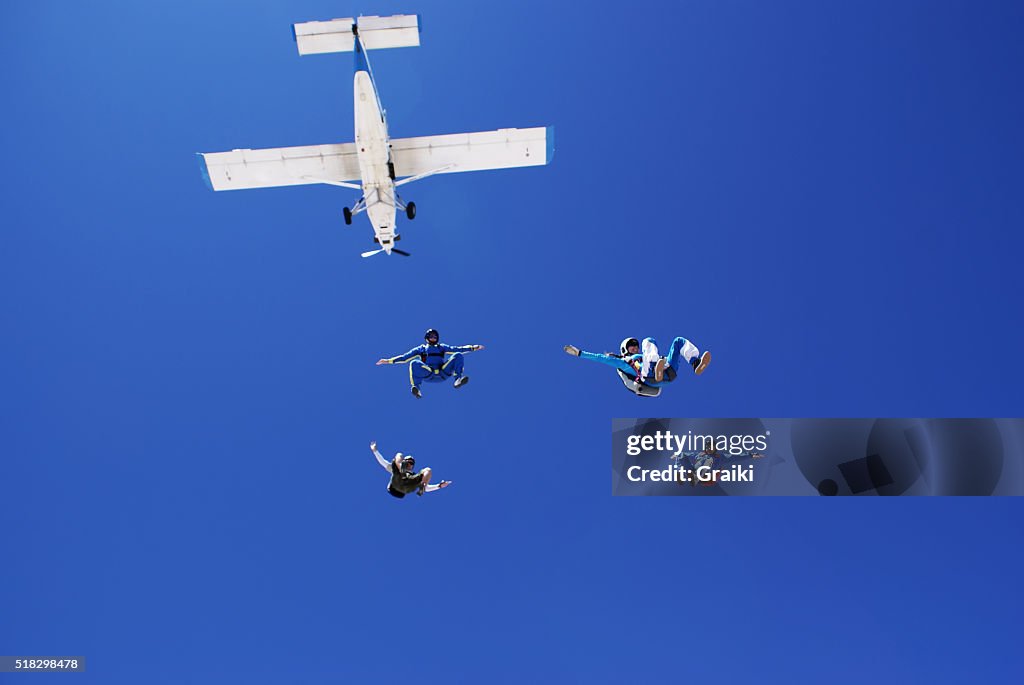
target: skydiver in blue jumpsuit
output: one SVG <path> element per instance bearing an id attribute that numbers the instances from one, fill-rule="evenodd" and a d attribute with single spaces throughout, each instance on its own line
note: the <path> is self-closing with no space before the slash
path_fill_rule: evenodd
<path id="1" fill-rule="evenodd" d="M 462 354 L 485 349 L 483 345 L 450 346 L 439 342 L 439 332 L 435 329 L 429 329 L 424 336 L 425 344 L 416 347 L 403 354 L 390 358 L 379 359 L 377 365 L 401 363 L 409 362 L 409 371 L 412 394 L 417 398 L 422 398 L 420 384 L 424 382 L 442 382 L 454 376 L 454 388 L 460 388 L 469 381 L 469 377 L 463 373 L 464 367 L 464 358 Z"/>
<path id="2" fill-rule="evenodd" d="M 622 341 L 619 355 L 591 353 L 571 345 L 566 345 L 564 349 L 566 353 L 591 361 L 596 361 L 615 368 L 635 378 L 638 383 L 657 388 L 675 379 L 683 359 L 692 367 L 696 375 L 701 375 L 710 362 L 711 356 L 708 350 L 702 354 L 694 344 L 682 337 L 676 337 L 670 347 L 669 354 L 664 357 L 659 355 L 656 341 L 652 338 L 645 338 L 642 345 L 636 338 L 629 338 Z"/>

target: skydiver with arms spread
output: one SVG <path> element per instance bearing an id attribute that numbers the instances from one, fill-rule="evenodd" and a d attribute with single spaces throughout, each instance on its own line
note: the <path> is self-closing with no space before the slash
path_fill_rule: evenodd
<path id="1" fill-rule="evenodd" d="M 410 455 L 404 455 L 399 451 L 390 463 L 377 451 L 376 442 L 370 442 L 370 448 L 381 467 L 388 471 L 391 476 L 387 489 L 390 494 L 398 499 L 414 492 L 420 496 L 425 492 L 431 492 L 448 487 L 452 482 L 443 480 L 438 484 L 429 484 L 433 472 L 428 466 L 415 473 L 415 459 Z"/>
<path id="2" fill-rule="evenodd" d="M 389 358 L 383 358 L 377 361 L 376 365 L 403 363 L 408 362 L 412 394 L 417 398 L 422 398 L 420 384 L 424 382 L 442 382 L 454 376 L 454 387 L 459 388 L 469 382 L 469 376 L 464 374 L 464 353 L 483 350 L 483 345 L 452 346 L 440 343 L 438 330 L 429 328 L 424 337 L 425 343 L 416 347 L 403 354 Z"/>

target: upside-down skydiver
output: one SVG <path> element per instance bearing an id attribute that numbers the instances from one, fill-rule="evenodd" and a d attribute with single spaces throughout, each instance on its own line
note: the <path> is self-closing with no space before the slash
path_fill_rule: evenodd
<path id="1" fill-rule="evenodd" d="M 659 388 L 677 378 L 679 368 L 684 360 L 690 365 L 696 375 L 701 375 L 711 361 L 710 351 L 701 352 L 695 345 L 685 338 L 677 336 L 673 341 L 667 356 L 660 356 L 656 341 L 652 338 L 645 338 L 642 344 L 635 338 L 628 338 L 622 341 L 619 354 L 608 353 L 602 354 L 588 352 L 572 345 L 566 345 L 563 350 L 570 355 L 610 366 L 633 378 L 636 384 L 654 388 Z"/>

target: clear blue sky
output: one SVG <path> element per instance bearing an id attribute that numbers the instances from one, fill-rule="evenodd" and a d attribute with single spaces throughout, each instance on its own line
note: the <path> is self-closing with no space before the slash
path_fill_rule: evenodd
<path id="1" fill-rule="evenodd" d="M 1019 651 L 1022 506 L 1019 500 L 612 499 L 608 482 L 612 416 L 1021 416 L 1024 412 L 1021 307 L 1024 9 L 1020 2 L 783 2 L 541 3 L 12 1 L 0 10 L 0 90 L 3 96 L 0 261 L 0 654 L 85 654 L 90 668 L 75 683 L 334 683 L 416 678 L 416 682 L 928 682 L 1007 681 L 1024 669 Z M 298 58 L 289 25 L 297 21 L 409 12 L 423 14 L 422 46 L 372 55 L 395 137 L 553 124 L 557 151 L 550 167 L 431 178 L 406 189 L 420 214 L 402 233 L 413 258 L 358 258 L 373 243 L 363 216 L 347 229 L 340 214 L 356 193 L 322 186 L 213 194 L 201 183 L 194 152 L 352 141 L 351 55 Z M 606 351 L 627 335 L 687 336 L 716 355 L 708 374 L 673 384 L 657 402 L 630 397 L 609 370 L 566 358 L 563 343 Z M 421 402 L 409 396 L 404 369 L 372 364 L 415 345 L 431 325 L 450 343 L 488 346 L 468 358 L 466 389 L 430 386 Z M 394 501 L 366 445 L 375 438 L 385 453 L 411 452 L 454 485 L 444 493 Z M 4 682 L 53 682 L 58 676 L 4 677 Z"/>

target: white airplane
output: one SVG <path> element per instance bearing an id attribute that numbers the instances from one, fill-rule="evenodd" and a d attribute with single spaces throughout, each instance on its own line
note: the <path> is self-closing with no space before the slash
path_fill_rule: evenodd
<path id="1" fill-rule="evenodd" d="M 362 195 L 352 208 L 343 208 L 345 224 L 351 224 L 352 217 L 366 211 L 380 248 L 362 253 L 363 257 L 392 252 L 408 256 L 407 252 L 394 247 L 400 236 L 396 231 L 396 210 L 403 210 L 410 221 L 417 215 L 414 202 L 403 203 L 396 188 L 435 174 L 542 165 L 549 163 L 553 154 L 553 128 L 503 129 L 492 131 L 396 139 L 388 137 L 387 121 L 366 55 L 368 49 L 419 46 L 419 23 L 417 15 L 399 15 L 388 17 L 371 16 L 294 24 L 293 31 L 300 55 L 346 52 L 355 52 L 354 97 L 355 143 L 264 149 L 237 149 L 230 152 L 200 153 L 203 176 L 214 191 L 310 184 L 325 184 L 361 190 Z"/>

